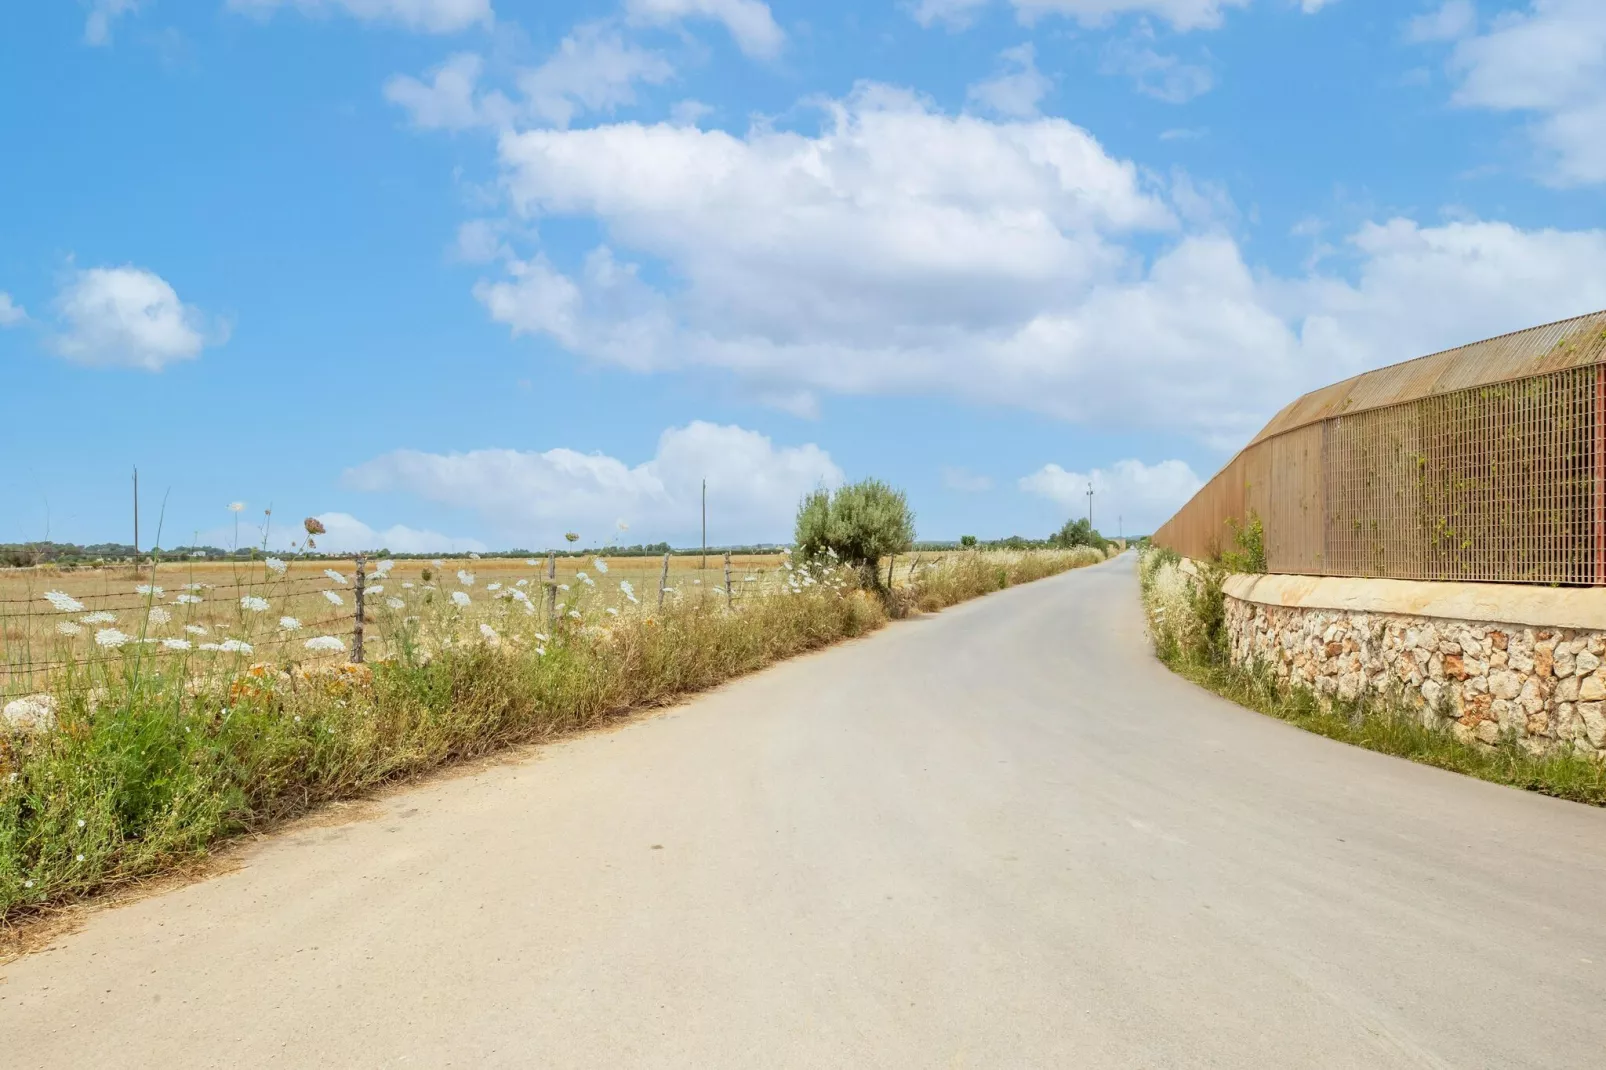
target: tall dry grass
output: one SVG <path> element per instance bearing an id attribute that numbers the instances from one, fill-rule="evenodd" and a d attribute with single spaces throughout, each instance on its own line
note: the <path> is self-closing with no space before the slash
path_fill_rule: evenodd
<path id="1" fill-rule="evenodd" d="M 65 688 L 49 699 L 50 731 L 0 733 L 0 922 L 45 906 L 81 899 L 193 859 L 221 840 L 461 759 L 588 728 L 625 712 L 660 705 L 792 656 L 880 628 L 888 619 L 888 603 L 855 587 L 844 569 L 784 565 L 771 582 L 736 600 L 711 584 L 673 592 L 661 608 L 623 580 L 602 597 L 596 574 L 566 586 L 555 622 L 536 597 L 477 597 L 464 605 L 440 588 L 417 592 L 378 621 L 386 656 L 364 666 L 265 662 L 143 658 L 139 644 L 97 650 L 88 688 Z M 893 610 L 930 609 L 1104 559 L 1070 552 L 953 555 L 906 578 Z"/>

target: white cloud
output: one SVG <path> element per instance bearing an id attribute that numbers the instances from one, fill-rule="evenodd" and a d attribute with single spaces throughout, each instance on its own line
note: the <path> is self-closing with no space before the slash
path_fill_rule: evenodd
<path id="1" fill-rule="evenodd" d="M 433 33 L 449 33 L 461 31 L 476 25 L 488 26 L 495 20 L 490 0 L 227 0 L 230 9 L 253 14 L 266 15 L 281 7 L 294 7 L 310 15 L 321 15 L 331 12 L 341 12 L 363 21 L 395 24 L 411 30 Z"/>
<path id="2" fill-rule="evenodd" d="M 577 27 L 544 64 L 519 74 L 518 83 L 528 102 L 528 107 L 539 120 L 565 127 L 580 111 L 607 112 L 635 102 L 635 85 L 639 82 L 653 85 L 667 83 L 674 75 L 674 69 L 663 56 L 627 43 L 616 30 L 598 23 Z"/>
<path id="3" fill-rule="evenodd" d="M 938 113 L 927 101 L 883 87 L 867 86 L 830 108 L 818 135 L 757 128 L 740 138 L 718 130 L 620 123 L 583 130 L 506 133 L 500 143 L 503 180 L 520 226 L 564 216 L 596 222 L 606 240 L 571 271 L 539 253 L 504 261 L 504 275 L 483 279 L 474 291 L 492 318 L 520 334 L 544 334 L 582 357 L 643 372 L 715 367 L 736 376 L 746 390 L 806 412 L 815 393 L 944 394 L 973 403 L 1020 407 L 1087 424 L 1164 428 L 1224 447 L 1238 445 L 1286 401 L 1302 391 L 1378 365 L 1600 307 L 1606 288 L 1606 233 L 1526 230 L 1470 219 L 1431 227 L 1400 219 L 1361 228 L 1305 273 L 1285 278 L 1251 266 L 1227 231 L 1233 210 L 1218 192 L 1177 175 L 1167 192 L 1064 120 L 997 121 Z"/>
<path id="4" fill-rule="evenodd" d="M 611 529 L 618 518 L 631 522 L 633 533 L 647 540 L 692 538 L 699 530 L 701 480 L 707 478 L 710 539 L 721 544 L 787 540 L 799 498 L 818 485 L 838 486 L 844 476 L 826 452 L 814 445 L 778 448 L 766 436 L 748 429 L 697 422 L 662 433 L 654 458 L 633 466 L 617 458 L 560 448 L 537 452 L 493 448 L 446 455 L 398 449 L 347 471 L 344 483 L 361 491 L 406 491 L 442 504 L 473 509 L 506 538 L 535 548 L 557 544 L 565 530 L 578 530 L 587 540 Z"/>
<path id="5" fill-rule="evenodd" d="M 328 511 L 317 517 L 325 526 L 327 533 L 316 537 L 317 549 L 323 552 L 341 552 L 354 553 L 385 549 L 400 553 L 482 553 L 488 550 L 487 545 L 477 539 L 448 535 L 425 529 L 416 529 L 403 525 L 395 525 L 378 531 L 349 514 Z"/>
<path id="6" fill-rule="evenodd" d="M 1035 63 L 1034 46 L 1028 42 L 1000 53 L 1005 68 L 994 77 L 969 86 L 967 100 L 997 114 L 1012 117 L 1028 117 L 1037 115 L 1039 102 L 1053 87 L 1053 81 L 1039 71 Z"/>
<path id="7" fill-rule="evenodd" d="M 1461 80 L 1453 101 L 1463 106 L 1533 114 L 1535 120 L 1531 133 L 1542 153 L 1541 178 L 1556 185 L 1580 185 L 1606 182 L 1606 93 L 1606 5 L 1597 0 L 1534 0 L 1528 11 L 1501 16 L 1483 34 L 1464 38 L 1454 48 L 1449 67 Z"/>
<path id="8" fill-rule="evenodd" d="M 1020 21 L 1028 25 L 1045 16 L 1058 15 L 1072 18 L 1085 26 L 1104 26 L 1125 15 L 1147 15 L 1162 19 L 1178 30 L 1213 29 L 1221 26 L 1226 10 L 1249 7 L 1253 0 L 1011 0 Z M 908 6 L 914 18 L 924 26 L 942 23 L 954 28 L 963 28 L 972 22 L 979 11 L 989 5 L 990 0 L 910 0 Z M 1281 0 L 1296 5 L 1306 14 L 1313 14 L 1337 0 Z"/>
<path id="9" fill-rule="evenodd" d="M 0 291 L 0 328 L 15 326 L 27 320 L 27 313 L 20 305 L 16 304 L 8 293 Z"/>
<path id="10" fill-rule="evenodd" d="M 85 24 L 84 37 L 85 43 L 94 46 L 105 46 L 111 44 L 111 32 L 113 23 L 123 15 L 137 11 L 141 0 L 94 0 Z"/>
<path id="11" fill-rule="evenodd" d="M 482 57 L 471 52 L 453 55 L 429 72 L 429 82 L 402 75 L 393 76 L 384 84 L 383 93 L 387 100 L 407 110 L 414 126 L 423 129 L 461 130 L 482 126 L 499 126 L 511 123 L 516 107 L 501 92 L 478 93 L 478 82 L 484 67 Z"/>
<path id="12" fill-rule="evenodd" d="M 1144 25 L 1132 39 L 1112 41 L 1104 49 L 1100 67 L 1102 73 L 1130 77 L 1140 93 L 1167 103 L 1182 104 L 1207 92 L 1214 86 L 1214 77 L 1209 68 L 1201 64 L 1186 62 L 1176 55 L 1163 54 L 1141 41 L 1153 40 L 1153 31 Z"/>
<path id="13" fill-rule="evenodd" d="M 741 50 L 750 56 L 771 58 L 779 54 L 785 43 L 785 34 L 775 21 L 768 5 L 760 0 L 628 0 L 626 9 L 632 20 L 651 23 L 665 23 L 696 17 L 711 19 L 722 22 Z"/>
<path id="14" fill-rule="evenodd" d="M 603 23 L 578 26 L 540 66 L 517 69 L 513 76 L 521 94 L 516 102 L 499 90 L 481 90 L 480 83 L 485 67 L 482 57 L 472 53 L 458 53 L 428 72 L 427 81 L 404 75 L 393 75 L 384 86 L 385 99 L 405 109 L 417 128 L 460 130 L 481 127 L 508 129 L 520 120 L 563 127 L 585 112 L 607 112 L 635 103 L 636 83 L 663 84 L 674 77 L 674 68 L 664 57 L 626 42 L 617 30 Z"/>
<path id="15" fill-rule="evenodd" d="M 1141 533 L 1153 531 L 1191 498 L 1203 482 L 1187 463 L 1175 459 L 1148 465 L 1134 458 L 1117 461 L 1107 469 L 1094 469 L 1085 473 L 1066 470 L 1057 464 L 1048 464 L 1034 473 L 1019 480 L 1020 489 L 1057 503 L 1072 517 L 1087 516 L 1089 486 L 1093 487 L 1093 514 L 1095 527 L 1107 534 L 1120 532 Z"/>
<path id="16" fill-rule="evenodd" d="M 910 6 L 911 14 L 923 27 L 941 23 L 955 29 L 968 26 L 978 11 L 988 5 L 991 0 L 916 0 Z"/>
<path id="17" fill-rule="evenodd" d="M 209 326 L 205 316 L 196 308 L 182 304 L 172 286 L 153 272 L 132 266 L 95 268 L 75 272 L 58 294 L 55 305 L 62 327 L 51 343 L 59 354 L 78 363 L 99 366 L 124 366 L 156 371 L 171 363 L 195 358 L 207 344 L 222 344 L 228 333 L 225 325 Z"/>
<path id="18" fill-rule="evenodd" d="M 991 478 L 982 474 L 974 473 L 963 467 L 944 467 L 941 473 L 944 486 L 949 489 L 965 493 L 981 493 L 992 489 L 993 483 Z"/>
<path id="19" fill-rule="evenodd" d="M 1406 24 L 1405 35 L 1408 42 L 1419 43 L 1457 40 L 1470 35 L 1477 27 L 1477 12 L 1472 0 L 1444 0 L 1438 8 L 1411 18 Z"/>

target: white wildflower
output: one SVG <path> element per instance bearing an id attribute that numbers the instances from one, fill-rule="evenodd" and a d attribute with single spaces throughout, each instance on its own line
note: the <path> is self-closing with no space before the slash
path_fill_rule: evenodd
<path id="1" fill-rule="evenodd" d="M 131 637 L 115 628 L 97 630 L 95 641 L 102 648 L 114 649 L 122 646 L 129 642 Z"/>
<path id="2" fill-rule="evenodd" d="M 544 646 L 538 646 L 536 649 L 536 654 L 541 657 L 544 657 L 546 653 L 546 650 Z"/>
<path id="3" fill-rule="evenodd" d="M 520 587 L 525 587 L 529 585 L 529 579 L 520 579 L 515 586 Z"/>
<path id="4" fill-rule="evenodd" d="M 84 862 L 86 856 L 81 853 L 76 855 L 76 861 L 80 863 Z"/>
<path id="5" fill-rule="evenodd" d="M 468 555 L 469 559 L 474 560 L 479 560 L 481 556 L 478 552 L 470 552 Z"/>
<path id="6" fill-rule="evenodd" d="M 331 590 L 326 590 L 321 593 L 332 605 L 340 606 L 345 604 L 343 598 L 339 592 Z"/>
<path id="7" fill-rule="evenodd" d="M 182 586 L 181 590 L 190 591 L 197 591 L 205 589 L 212 586 L 197 582 L 192 582 Z"/>
<path id="8" fill-rule="evenodd" d="M 576 572 L 576 578 L 582 582 L 590 582 L 589 574 L 582 570 Z"/>
<path id="9" fill-rule="evenodd" d="M 75 622 L 67 621 L 62 621 L 57 624 L 57 630 L 61 635 L 74 636 L 81 634 L 82 630 L 81 626 Z"/>
<path id="10" fill-rule="evenodd" d="M 275 557 L 267 557 L 264 563 L 267 568 L 274 573 L 282 575 L 286 573 L 288 566 L 283 560 Z"/>
<path id="11" fill-rule="evenodd" d="M 163 587 L 146 584 L 142 584 L 135 587 L 136 593 L 142 596 L 152 596 L 159 597 L 163 596 L 164 592 Z"/>
<path id="12" fill-rule="evenodd" d="M 403 589 L 414 589 L 415 584 L 409 581 L 407 582 L 403 582 L 402 585 Z"/>
<path id="13" fill-rule="evenodd" d="M 570 590 L 570 585 L 566 584 L 558 584 L 556 589 L 566 592 Z"/>
<path id="14" fill-rule="evenodd" d="M 627 597 L 634 601 L 634 590 L 633 586 L 627 579 L 619 583 L 620 590 L 624 592 Z"/>
<path id="15" fill-rule="evenodd" d="M 616 608 L 611 606 L 606 608 L 606 614 L 613 616 L 618 616 L 620 611 Z"/>
<path id="16" fill-rule="evenodd" d="M 287 631 L 294 631 L 301 629 L 301 623 L 297 618 L 290 616 L 282 616 L 278 623 L 279 629 Z"/>
<path id="17" fill-rule="evenodd" d="M 466 607 L 471 604 L 471 600 L 468 594 L 462 591 L 455 591 L 451 593 L 451 598 L 454 604 L 460 607 Z"/>
<path id="18" fill-rule="evenodd" d="M 605 561 L 599 558 L 593 558 L 593 564 L 600 574 L 606 574 L 610 568 Z"/>
<path id="19" fill-rule="evenodd" d="M 219 645 L 219 649 L 223 652 L 229 653 L 250 654 L 253 652 L 253 647 L 248 643 L 244 641 L 231 638 L 227 638 Z"/>
<path id="20" fill-rule="evenodd" d="M 304 645 L 306 649 L 318 652 L 341 652 L 345 650 L 345 644 L 340 638 L 329 636 L 319 636 L 306 641 Z"/>
<path id="21" fill-rule="evenodd" d="M 476 578 L 473 573 L 459 569 L 456 574 L 458 580 L 460 584 L 466 587 L 474 585 Z"/>
<path id="22" fill-rule="evenodd" d="M 378 564 L 377 569 L 377 575 L 383 577 L 389 573 L 395 566 L 395 561 L 391 559 L 385 559 Z"/>
<path id="23" fill-rule="evenodd" d="M 257 596 L 248 595 L 241 598 L 240 603 L 242 610 L 255 613 L 268 611 L 270 607 L 268 600 Z"/>
<path id="24" fill-rule="evenodd" d="M 571 618 L 577 620 L 581 619 L 581 614 L 576 610 L 570 610 L 567 615 Z"/>
<path id="25" fill-rule="evenodd" d="M 86 823 L 85 819 L 77 819 L 77 827 L 81 829 L 86 828 Z"/>
<path id="26" fill-rule="evenodd" d="M 401 598 L 391 597 L 386 600 L 387 606 L 393 610 L 400 610 L 405 608 L 405 603 Z"/>
<path id="27" fill-rule="evenodd" d="M 166 609 L 160 606 L 151 608 L 148 614 L 148 620 L 150 624 L 159 626 L 170 623 L 172 619 L 171 613 Z"/>
<path id="28" fill-rule="evenodd" d="M 540 561 L 530 559 L 526 559 L 524 563 L 529 566 L 535 567 L 539 567 L 541 563 Z"/>
<path id="29" fill-rule="evenodd" d="M 178 638 L 166 638 L 161 641 L 164 648 L 176 651 L 185 651 L 190 650 L 192 645 L 189 640 Z"/>
<path id="30" fill-rule="evenodd" d="M 212 652 L 220 651 L 221 647 L 218 643 L 212 642 L 208 642 L 199 644 L 198 650 Z"/>
<path id="31" fill-rule="evenodd" d="M 80 622 L 84 624 L 94 625 L 107 624 L 115 622 L 116 618 L 115 613 L 103 610 L 94 612 L 80 618 Z"/>
<path id="32" fill-rule="evenodd" d="M 377 584 L 366 587 L 366 591 L 367 595 L 372 596 L 382 595 L 386 588 L 382 585 Z"/>
<path id="33" fill-rule="evenodd" d="M 540 643 L 544 644 L 549 642 L 549 636 L 543 633 L 537 632 L 534 634 L 534 638 Z"/>
<path id="34" fill-rule="evenodd" d="M 204 599 L 194 594 L 185 593 L 176 596 L 175 603 L 184 605 L 195 604 L 200 604 Z"/>
<path id="35" fill-rule="evenodd" d="M 229 511 L 237 513 L 242 512 L 246 507 L 244 502 L 238 501 L 229 503 L 227 507 Z"/>
<path id="36" fill-rule="evenodd" d="M 493 592 L 501 590 L 502 584 L 498 582 L 489 584 L 486 589 L 489 591 Z"/>
<path id="37" fill-rule="evenodd" d="M 83 603 L 63 592 L 53 590 L 45 593 L 43 597 L 59 612 L 82 612 L 85 608 Z"/>
<path id="38" fill-rule="evenodd" d="M 479 630 L 482 636 L 490 645 L 494 646 L 499 644 L 500 638 L 492 626 L 486 623 L 479 624 Z"/>
<path id="39" fill-rule="evenodd" d="M 184 629 L 188 633 L 199 636 L 208 634 L 208 630 L 205 626 L 196 624 L 187 624 Z"/>
<path id="40" fill-rule="evenodd" d="M 333 581 L 341 585 L 346 585 L 349 581 L 338 571 L 331 568 L 323 570 L 324 575 Z"/>
<path id="41" fill-rule="evenodd" d="M 444 566 L 444 559 L 433 559 L 432 563 L 435 567 L 439 568 Z"/>

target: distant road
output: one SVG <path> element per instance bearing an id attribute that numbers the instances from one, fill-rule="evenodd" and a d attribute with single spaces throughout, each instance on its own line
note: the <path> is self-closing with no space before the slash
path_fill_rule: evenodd
<path id="1" fill-rule="evenodd" d="M 778 667 L 651 720 L 532 752 L 519 761 L 395 794 L 352 823 L 306 827 L 255 848 L 240 871 L 95 916 L 85 930 L 0 971 L 0 1067 L 31 1067 L 1136 1067 L 1577 1067 L 1606 1067 L 1606 812 L 1520 793 L 1333 743 L 1217 700 L 1163 670 L 1146 651 L 1130 558 L 1026 586 Z"/>

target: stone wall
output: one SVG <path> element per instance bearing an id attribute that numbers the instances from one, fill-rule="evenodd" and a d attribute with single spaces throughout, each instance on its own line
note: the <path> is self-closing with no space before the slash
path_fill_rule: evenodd
<path id="1" fill-rule="evenodd" d="M 1232 659 L 1239 666 L 1259 662 L 1284 680 L 1345 700 L 1367 693 L 1400 694 L 1420 708 L 1426 724 L 1446 723 L 1461 739 L 1491 744 L 1508 734 L 1536 753 L 1567 745 L 1597 756 L 1606 753 L 1606 628 L 1567 626 L 1591 622 L 1606 606 L 1578 600 L 1584 596 L 1606 603 L 1606 591 L 1571 591 L 1542 593 L 1527 588 L 1513 598 L 1525 617 L 1551 617 L 1559 623 L 1463 619 L 1424 614 L 1420 609 L 1455 595 L 1449 588 L 1474 587 L 1480 606 L 1497 610 L 1499 602 L 1486 585 L 1402 583 L 1398 581 L 1317 581 L 1303 577 L 1231 577 L 1225 586 Z M 1414 612 L 1391 612 L 1389 607 L 1418 609 Z M 1310 593 L 1325 584 L 1325 595 Z"/>

